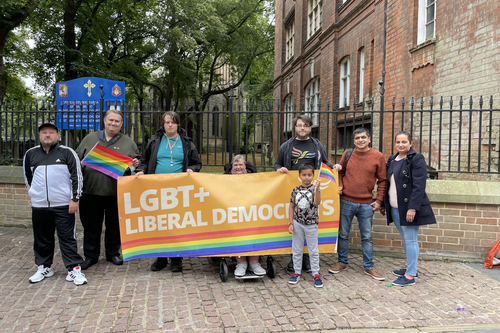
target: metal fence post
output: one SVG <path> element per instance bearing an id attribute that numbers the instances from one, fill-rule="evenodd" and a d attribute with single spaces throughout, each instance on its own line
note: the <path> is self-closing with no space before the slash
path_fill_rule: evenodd
<path id="1" fill-rule="evenodd" d="M 228 142 L 229 148 L 228 146 L 229 154 L 229 163 L 231 163 L 233 155 L 233 105 L 232 92 L 232 88 L 229 100 L 229 131 Z"/>
<path id="2" fill-rule="evenodd" d="M 101 126 L 100 128 L 101 130 L 104 129 L 104 98 L 105 94 L 103 90 L 103 85 L 100 85 L 99 87 L 101 91 L 100 92 L 100 98 L 99 102 L 100 110 L 100 122 Z"/>

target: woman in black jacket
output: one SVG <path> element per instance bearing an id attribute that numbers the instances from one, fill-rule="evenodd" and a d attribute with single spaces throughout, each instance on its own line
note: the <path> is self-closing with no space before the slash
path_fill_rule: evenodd
<path id="1" fill-rule="evenodd" d="M 162 116 L 161 123 L 161 127 L 153 138 L 148 143 L 142 155 L 139 166 L 137 169 L 136 178 L 141 175 L 146 174 L 176 173 L 181 172 L 200 172 L 202 164 L 195 145 L 187 135 L 185 130 L 180 127 L 180 118 L 176 112 L 168 111 Z M 164 257 L 159 257 L 151 266 L 151 271 L 159 271 L 166 267 L 168 263 L 168 258 Z M 171 258 L 171 268 L 172 272 L 182 272 L 182 258 L 176 258 Z"/>
<path id="2" fill-rule="evenodd" d="M 417 276 L 417 264 L 419 252 L 418 237 L 419 226 L 437 223 L 425 190 L 427 175 L 427 168 L 424 156 L 413 149 L 411 143 L 411 135 L 403 131 L 397 134 L 395 138 L 395 147 L 398 152 L 389 158 L 387 164 L 387 175 L 388 185 L 385 192 L 384 201 L 384 208 L 380 212 L 387 215 L 387 224 L 394 222 L 402 238 L 407 260 L 407 265 L 406 269 L 393 270 L 393 274 L 399 277 L 392 284 L 402 286 L 413 285 Z"/>

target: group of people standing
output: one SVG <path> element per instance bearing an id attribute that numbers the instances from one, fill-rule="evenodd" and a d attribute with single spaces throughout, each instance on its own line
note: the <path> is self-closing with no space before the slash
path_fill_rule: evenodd
<path id="1" fill-rule="evenodd" d="M 290 211 L 290 233 L 295 234 L 298 225 L 301 229 L 316 224 L 316 236 L 307 236 L 307 232 L 301 232 L 301 237 L 293 241 L 302 245 L 305 239 L 308 246 L 314 283 L 316 287 L 322 287 L 317 249 L 317 229 L 318 219 L 315 214 L 309 214 L 307 219 L 300 218 L 304 211 L 318 205 L 319 190 L 309 182 L 304 186 L 302 170 L 309 170 L 310 166 L 300 169 L 304 165 L 311 165 L 315 171 L 321 168 L 322 162 L 339 171 L 340 216 L 337 244 L 338 262 L 327 270 L 334 275 L 348 268 L 348 255 L 349 235 L 354 217 L 357 218 L 361 238 L 364 273 L 376 280 L 382 281 L 386 279 L 374 266 L 372 232 L 374 211 L 380 210 L 381 215 L 387 215 L 387 224 L 394 222 L 402 238 L 407 260 L 407 268 L 393 270 L 393 274 L 398 277 L 392 285 L 404 286 L 413 285 L 417 276 L 417 264 L 419 251 L 417 235 L 420 226 L 436 222 L 429 200 L 425 192 L 427 169 L 424 156 L 414 150 L 411 143 L 411 134 L 403 131 L 397 134 L 395 138 L 396 153 L 386 162 L 382 153 L 369 147 L 371 137 L 368 129 L 361 127 L 353 131 L 355 149 L 347 149 L 343 154 L 339 163 L 334 165 L 329 163 L 324 148 L 317 139 L 310 137 L 312 126 L 312 119 L 304 114 L 294 119 L 295 137 L 288 140 L 279 149 L 275 167 L 278 172 L 286 173 L 290 170 L 299 170 L 299 177 L 303 183 L 292 192 Z M 292 246 L 293 254 L 293 263 L 289 264 L 293 273 L 288 283 L 295 284 L 300 280 L 302 269 L 309 270 L 303 265 L 302 246 Z M 308 202 L 302 208 L 298 205 L 297 192 L 308 193 Z M 376 185 L 375 201 L 372 195 Z M 310 239 L 314 244 L 309 246 Z"/>
<path id="2" fill-rule="evenodd" d="M 160 129 L 148 143 L 141 156 L 133 140 L 120 132 L 123 124 L 121 111 L 109 110 L 104 120 L 104 129 L 88 134 L 75 151 L 58 143 L 58 127 L 48 122 L 39 127 L 40 145 L 26 151 L 23 162 L 25 181 L 31 198 L 35 261 L 38 267 L 34 275 L 28 279 L 32 284 L 54 275 L 52 267 L 55 242 L 54 232 L 57 231 L 63 261 L 68 271 L 67 280 L 79 285 L 86 284 L 88 280 L 82 272 L 98 262 L 100 253 L 102 225 L 104 219 L 106 227 L 104 243 L 106 260 L 116 265 L 122 265 L 117 199 L 117 180 L 98 171 L 81 165 L 81 161 L 97 143 L 132 158 L 137 177 L 147 174 L 200 172 L 202 164 L 195 145 L 180 126 L 180 118 L 177 113 L 169 111 L 162 116 Z M 290 170 L 298 170 L 302 185 L 294 189 L 291 196 L 289 232 L 293 235 L 293 255 L 287 269 L 294 272 L 288 281 L 293 284 L 300 280 L 302 269 L 312 273 L 316 288 L 323 286 L 319 271 L 319 255 L 317 247 L 318 225 L 318 205 L 322 201 L 318 182 L 312 182 L 314 172 L 324 163 L 339 171 L 340 217 L 338 239 L 338 262 L 327 271 L 336 274 L 347 269 L 349 234 L 354 216 L 357 218 L 361 235 L 364 273 L 377 280 L 386 279 L 374 268 L 371 232 L 374 212 L 378 210 L 387 217 L 387 223 L 395 222 L 402 238 L 407 258 L 407 268 L 393 271 L 398 278 L 393 285 L 413 285 L 417 276 L 418 243 L 417 236 L 420 225 L 436 223 L 429 201 L 425 193 L 426 168 L 425 159 L 411 147 L 411 135 L 405 132 L 397 133 L 395 140 L 396 153 L 386 163 L 381 153 L 369 147 L 370 133 L 365 127 L 354 130 L 354 149 L 345 151 L 339 164 L 328 163 L 328 155 L 319 140 L 311 137 L 312 119 L 305 115 L 299 115 L 294 122 L 296 136 L 285 142 L 279 149 L 275 165 L 275 171 L 286 173 Z M 255 275 L 264 275 L 265 271 L 260 265 L 258 256 L 237 257 L 236 276 L 243 276 L 249 268 Z M 225 169 L 225 173 L 242 174 L 258 171 L 238 154 Z M 84 260 L 77 252 L 75 212 L 80 208 L 80 219 L 84 229 Z M 158 257 L 151 266 L 152 272 L 164 269 L 170 260 L 166 257 Z M 182 272 L 182 257 L 170 258 L 172 272 Z M 308 255 L 302 254 L 304 239 L 308 246 Z M 373 191 L 377 184 L 377 195 L 373 201 Z M 128 168 L 125 175 L 131 175 Z"/>

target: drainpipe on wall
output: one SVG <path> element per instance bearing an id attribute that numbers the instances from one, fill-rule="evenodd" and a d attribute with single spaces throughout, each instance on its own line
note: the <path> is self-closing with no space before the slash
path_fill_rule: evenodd
<path id="1" fill-rule="evenodd" d="M 383 136 L 384 114 L 384 107 L 385 87 L 386 65 L 386 59 L 387 37 L 387 14 L 388 0 L 384 0 L 384 19 L 383 42 L 383 56 L 382 79 L 383 80 L 379 81 L 381 98 L 380 99 L 380 117 L 379 140 L 379 151 L 383 152 Z"/>

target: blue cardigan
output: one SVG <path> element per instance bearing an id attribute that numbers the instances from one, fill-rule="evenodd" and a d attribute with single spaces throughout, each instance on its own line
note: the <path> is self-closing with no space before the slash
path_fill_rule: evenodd
<path id="1" fill-rule="evenodd" d="M 397 153 L 390 157 L 387 162 L 387 179 L 388 183 L 393 173 L 397 191 L 397 199 L 401 225 L 405 226 L 418 225 L 435 224 L 436 220 L 425 190 L 427 175 L 427 168 L 424 156 L 416 151 L 411 147 L 405 159 L 396 163 L 392 163 L 398 155 Z M 384 197 L 384 205 L 386 208 L 387 224 L 393 223 L 389 201 L 389 184 L 387 184 Z M 405 219 L 408 209 L 414 209 L 416 212 L 415 217 L 413 222 L 409 222 Z"/>

